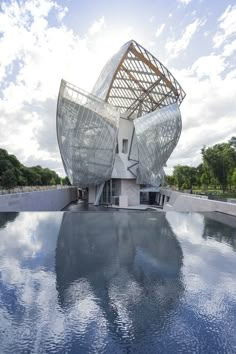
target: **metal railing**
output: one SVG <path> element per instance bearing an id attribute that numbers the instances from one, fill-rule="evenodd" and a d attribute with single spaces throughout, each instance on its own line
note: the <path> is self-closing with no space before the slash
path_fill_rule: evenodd
<path id="1" fill-rule="evenodd" d="M 191 190 L 179 190 L 170 188 L 162 187 L 161 190 L 162 194 L 166 194 L 164 193 L 166 192 L 181 193 L 186 195 L 190 197 L 196 197 L 202 199 L 208 199 L 208 195 L 204 194 L 197 193 L 193 191 L 192 192 L 191 194 Z"/>
<path id="2" fill-rule="evenodd" d="M 49 190 L 61 189 L 68 188 L 73 188 L 73 186 L 63 185 L 51 185 L 47 186 L 20 186 L 10 189 L 4 189 L 0 188 L 0 195 L 11 194 L 19 193 L 32 192 L 42 191 Z"/>

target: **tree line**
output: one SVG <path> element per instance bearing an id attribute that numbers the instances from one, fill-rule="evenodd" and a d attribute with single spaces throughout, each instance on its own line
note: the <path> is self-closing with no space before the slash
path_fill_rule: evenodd
<path id="1" fill-rule="evenodd" d="M 232 137 L 229 142 L 226 143 L 216 144 L 210 147 L 204 146 L 201 151 L 202 158 L 202 162 L 199 166 L 195 167 L 184 165 L 178 165 L 174 167 L 173 175 L 169 176 L 166 176 L 166 180 L 169 185 L 177 187 L 179 190 L 188 189 L 192 190 L 195 187 L 207 191 L 210 186 L 213 190 L 219 188 L 225 193 L 226 190 L 231 190 L 236 188 L 236 137 Z"/>
<path id="2" fill-rule="evenodd" d="M 60 178 L 56 172 L 47 168 L 43 168 L 39 165 L 31 167 L 26 167 L 17 159 L 15 155 L 9 154 L 5 149 L 0 149 L 0 188 L 9 189 L 13 188 L 17 186 L 41 186 L 50 185 L 65 184 L 69 184 L 68 178 Z"/>

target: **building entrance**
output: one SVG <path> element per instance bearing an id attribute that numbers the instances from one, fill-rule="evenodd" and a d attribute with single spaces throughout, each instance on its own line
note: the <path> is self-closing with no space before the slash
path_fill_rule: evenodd
<path id="1" fill-rule="evenodd" d="M 102 196 L 101 194 L 100 204 L 108 204 L 119 205 L 119 197 L 121 194 L 121 179 L 111 179 L 107 181 L 106 181 L 104 186 Z"/>

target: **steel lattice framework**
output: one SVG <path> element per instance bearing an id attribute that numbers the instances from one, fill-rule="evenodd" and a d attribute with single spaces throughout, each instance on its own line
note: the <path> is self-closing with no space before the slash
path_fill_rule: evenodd
<path id="1" fill-rule="evenodd" d="M 135 41 L 130 41 L 123 46 L 118 53 L 115 54 L 105 66 L 98 79 L 93 90 L 94 94 L 119 108 L 121 113 L 127 113 L 127 118 L 136 117 L 154 111 L 159 108 L 175 103 L 181 104 L 185 96 L 185 93 L 177 81 L 164 65 L 145 49 Z"/>
<path id="2" fill-rule="evenodd" d="M 90 94 L 62 80 L 58 98 L 57 115 L 57 129 L 58 141 L 64 166 L 71 183 L 83 187 L 100 184 L 111 178 L 115 157 L 115 149 L 117 141 L 120 117 L 133 121 L 134 129 L 128 158 L 134 163 L 127 168 L 137 178 L 137 183 L 148 184 L 158 187 L 164 176 L 163 167 L 177 143 L 181 132 L 182 124 L 179 106 L 185 97 L 185 93 L 177 81 L 164 65 L 138 43 L 132 40 L 124 45 L 106 64 Z"/>

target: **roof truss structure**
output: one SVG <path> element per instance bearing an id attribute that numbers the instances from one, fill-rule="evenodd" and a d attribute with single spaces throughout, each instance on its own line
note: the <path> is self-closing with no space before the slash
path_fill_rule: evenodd
<path id="1" fill-rule="evenodd" d="M 114 74 L 106 96 L 106 101 L 119 108 L 120 112 L 126 117 L 131 119 L 148 113 L 176 102 L 179 106 L 185 97 L 185 93 L 177 81 L 164 65 L 159 61 L 150 53 L 135 41 L 131 41 L 129 46 L 123 56 Z"/>

